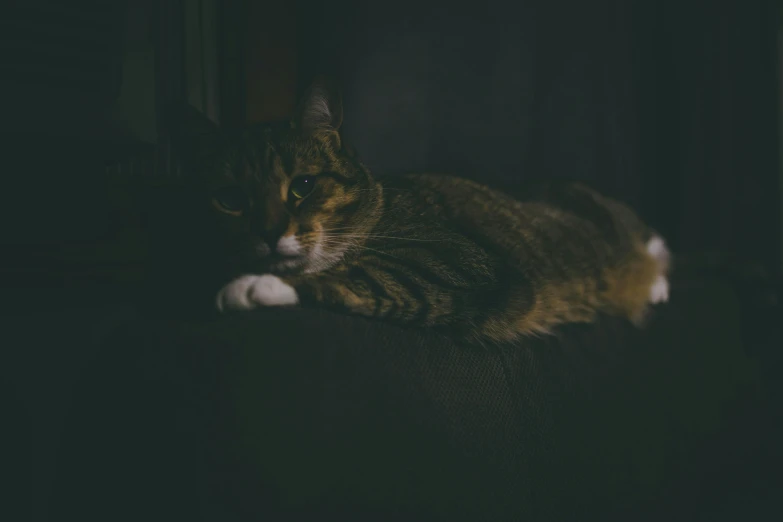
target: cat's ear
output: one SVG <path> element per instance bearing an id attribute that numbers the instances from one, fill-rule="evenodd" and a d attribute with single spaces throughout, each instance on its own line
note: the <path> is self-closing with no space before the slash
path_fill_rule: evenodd
<path id="1" fill-rule="evenodd" d="M 292 127 L 306 134 L 314 135 L 333 140 L 338 149 L 340 145 L 339 130 L 343 118 L 342 101 L 338 86 L 333 80 L 325 76 L 319 76 L 313 82 L 305 93 L 297 108 L 291 123 Z"/>
<path id="2" fill-rule="evenodd" d="M 169 106 L 167 112 L 167 123 L 172 146 L 176 155 L 186 162 L 194 162 L 215 152 L 222 146 L 224 137 L 217 125 L 205 115 L 188 103 L 180 102 Z"/>

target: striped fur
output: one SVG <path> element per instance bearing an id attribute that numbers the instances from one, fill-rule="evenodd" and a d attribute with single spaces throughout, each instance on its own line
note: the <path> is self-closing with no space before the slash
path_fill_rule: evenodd
<path id="1" fill-rule="evenodd" d="M 230 186 L 243 192 L 247 204 L 239 211 L 223 208 L 220 202 L 207 205 L 217 222 L 223 255 L 231 261 L 233 274 L 244 276 L 225 287 L 218 299 L 222 309 L 245 309 L 273 305 L 321 306 L 413 326 L 461 328 L 470 337 L 503 341 L 522 335 L 548 333 L 559 323 L 592 321 L 599 311 L 641 322 L 651 301 L 662 301 L 669 256 L 660 238 L 625 206 L 578 184 L 546 185 L 522 202 L 468 180 L 438 175 L 412 175 L 378 182 L 341 141 L 338 130 L 342 115 L 334 94 L 321 86 L 311 90 L 289 128 L 259 128 L 197 163 L 203 184 L 213 194 Z M 290 187 L 299 176 L 311 176 L 315 188 L 304 198 L 295 197 Z M 274 254 L 281 244 L 286 255 Z"/>

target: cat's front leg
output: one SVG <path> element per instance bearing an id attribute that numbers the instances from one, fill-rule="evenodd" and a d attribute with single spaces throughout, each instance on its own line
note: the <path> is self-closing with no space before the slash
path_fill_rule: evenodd
<path id="1" fill-rule="evenodd" d="M 329 272 L 284 276 L 266 275 L 247 275 L 236 279 L 221 289 L 217 296 L 217 308 L 222 311 L 239 310 L 250 310 L 262 307 L 300 305 L 310 307 L 316 306 L 374 318 L 383 318 L 394 322 L 422 326 L 439 326 L 469 319 L 469 309 L 464 306 L 470 292 L 466 289 L 440 287 L 436 282 L 419 279 L 410 276 L 403 279 L 398 272 L 395 280 L 390 274 L 378 268 L 362 267 L 341 267 Z M 455 308 L 461 304 L 462 312 L 457 316 Z"/>
<path id="2" fill-rule="evenodd" d="M 241 276 L 225 286 L 218 293 L 216 303 L 220 311 L 242 311 L 271 306 L 291 306 L 300 304 L 306 306 L 323 306 L 371 317 L 384 317 L 405 322 L 418 322 L 431 325 L 442 321 L 444 315 L 448 315 L 448 299 L 442 297 L 439 308 L 430 307 L 412 290 L 390 284 L 389 288 L 374 291 L 365 278 L 348 278 L 345 270 L 334 273 L 305 274 L 279 277 L 271 274 Z"/>
<path id="3" fill-rule="evenodd" d="M 279 277 L 271 274 L 255 275 L 244 275 L 235 279 L 221 289 L 217 295 L 216 304 L 219 311 L 242 311 L 275 306 L 281 307 L 302 304 L 342 304 L 351 309 L 360 308 L 364 300 L 349 290 L 350 284 L 340 278 L 321 273 Z"/>

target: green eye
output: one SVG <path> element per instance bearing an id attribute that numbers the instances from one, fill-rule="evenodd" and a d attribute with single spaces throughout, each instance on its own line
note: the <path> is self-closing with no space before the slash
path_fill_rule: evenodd
<path id="1" fill-rule="evenodd" d="M 249 201 L 245 193 L 238 187 L 226 187 L 217 190 L 213 193 L 212 200 L 214 206 L 219 210 L 234 215 L 240 215 L 249 205 Z"/>
<path id="2" fill-rule="evenodd" d="M 292 180 L 289 191 L 292 196 L 297 199 L 302 199 L 306 197 L 314 190 L 316 183 L 316 176 L 301 176 Z"/>

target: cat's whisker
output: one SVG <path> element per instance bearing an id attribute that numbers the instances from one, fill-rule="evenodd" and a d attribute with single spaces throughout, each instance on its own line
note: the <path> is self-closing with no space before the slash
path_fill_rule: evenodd
<path id="1" fill-rule="evenodd" d="M 356 227 L 346 226 L 347 227 L 325 228 L 320 231 L 326 233 L 331 232 L 348 231 L 359 234 L 365 234 L 382 235 L 376 233 L 364 232 L 356 231 Z M 427 230 L 427 227 L 422 225 L 413 225 L 415 226 L 401 227 L 396 227 L 394 231 L 402 232 L 406 232 L 423 230 Z"/>
<path id="2" fill-rule="evenodd" d="M 412 193 L 413 191 L 409 189 L 383 187 L 383 192 L 399 192 Z M 356 188 L 351 190 L 354 192 L 376 192 L 379 190 L 376 188 L 368 188 L 364 189 Z"/>
<path id="3" fill-rule="evenodd" d="M 364 245 L 349 241 L 345 240 L 341 242 L 328 241 L 324 241 L 323 246 L 328 245 L 335 248 L 346 247 L 346 250 L 349 249 L 363 250 L 382 254 L 386 256 L 392 257 L 396 259 L 401 259 L 386 251 L 372 248 Z"/>
<path id="4" fill-rule="evenodd" d="M 405 237 L 395 236 L 391 236 L 372 234 L 365 234 L 359 233 L 357 234 L 350 234 L 356 237 L 360 237 L 364 239 L 390 239 L 406 241 L 423 242 L 452 242 L 447 239 L 426 239 Z M 322 237 L 328 237 L 328 234 L 322 234 Z"/>
<path id="5" fill-rule="evenodd" d="M 392 239 L 408 241 L 429 242 L 451 242 L 447 239 L 431 239 L 411 238 L 392 236 L 390 236 L 369 234 L 365 236 L 363 236 L 372 239 Z"/>

